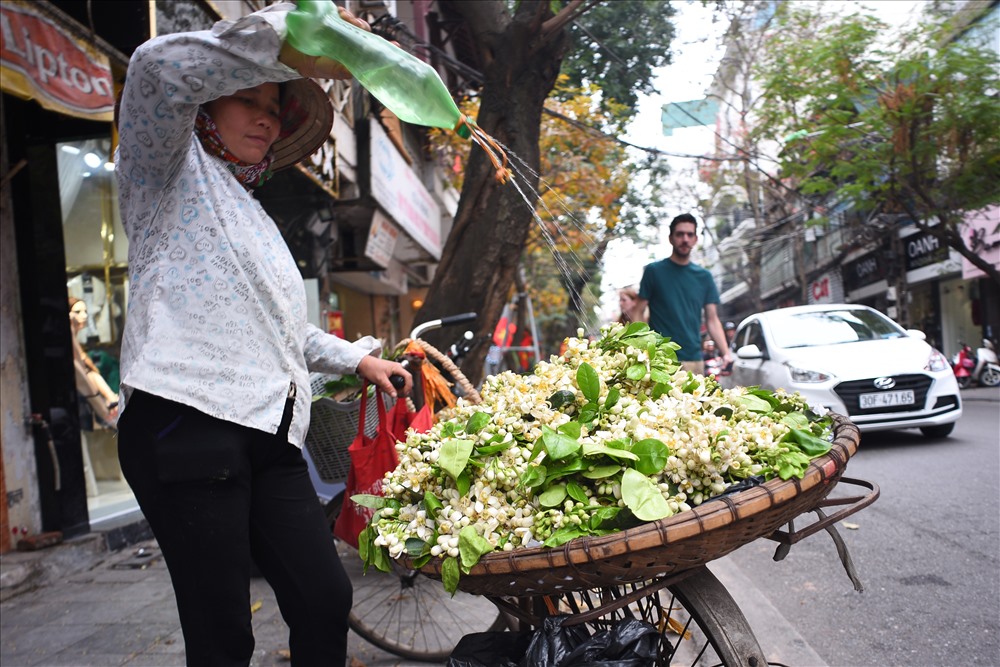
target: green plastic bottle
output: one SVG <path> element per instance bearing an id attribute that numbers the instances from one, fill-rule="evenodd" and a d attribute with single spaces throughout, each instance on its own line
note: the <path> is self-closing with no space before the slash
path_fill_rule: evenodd
<path id="1" fill-rule="evenodd" d="M 382 38 L 359 28 L 342 19 L 332 0 L 298 0 L 296 9 L 287 15 L 287 42 L 305 55 L 329 57 L 343 64 L 365 89 L 402 120 L 414 124 L 456 130 L 464 139 L 470 136 L 468 125 L 459 122 L 464 118 L 443 82 L 432 67 Z"/>

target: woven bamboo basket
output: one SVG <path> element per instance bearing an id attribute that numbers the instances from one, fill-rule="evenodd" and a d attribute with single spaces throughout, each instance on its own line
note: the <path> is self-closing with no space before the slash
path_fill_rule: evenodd
<path id="1" fill-rule="evenodd" d="M 726 555 L 747 543 L 770 534 L 799 515 L 811 510 L 830 493 L 843 474 L 848 460 L 856 452 L 860 438 L 859 429 L 845 417 L 834 415 L 834 439 L 829 453 L 812 461 L 802 479 L 772 480 L 759 486 L 713 499 L 688 511 L 610 535 L 578 538 L 556 548 L 535 547 L 487 554 L 469 572 L 460 576 L 459 589 L 474 594 L 510 597 L 546 595 L 640 582 L 690 569 Z M 420 569 L 423 574 L 440 580 L 441 559 L 434 559 Z"/>

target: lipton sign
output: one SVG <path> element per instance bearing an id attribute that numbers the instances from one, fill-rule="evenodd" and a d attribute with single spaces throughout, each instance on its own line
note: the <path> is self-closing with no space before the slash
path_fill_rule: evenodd
<path id="1" fill-rule="evenodd" d="M 34 99 L 45 108 L 61 113 L 93 120 L 111 121 L 113 114 L 114 96 L 111 71 L 107 57 L 72 37 L 52 18 L 28 4 L 4 1 L 0 6 L 0 68 L 2 72 L 2 87 L 4 91 L 24 99 Z"/>

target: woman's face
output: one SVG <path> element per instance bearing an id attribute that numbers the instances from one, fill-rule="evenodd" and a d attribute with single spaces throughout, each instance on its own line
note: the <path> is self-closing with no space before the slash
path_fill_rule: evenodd
<path id="1" fill-rule="evenodd" d="M 253 164 L 261 162 L 267 154 L 280 132 L 280 107 L 279 88 L 277 83 L 269 82 L 255 87 L 242 90 L 230 96 L 220 98 L 206 104 L 205 108 L 215 123 L 223 142 L 232 155 L 244 163 Z"/>
<path id="2" fill-rule="evenodd" d="M 626 312 L 632 309 L 635 305 L 635 301 L 632 297 L 627 294 L 621 293 L 619 297 L 619 303 L 621 312 Z"/>
<path id="3" fill-rule="evenodd" d="M 87 307 L 85 302 L 80 301 L 71 306 L 69 314 L 72 328 L 74 332 L 82 329 L 87 325 L 88 315 Z"/>

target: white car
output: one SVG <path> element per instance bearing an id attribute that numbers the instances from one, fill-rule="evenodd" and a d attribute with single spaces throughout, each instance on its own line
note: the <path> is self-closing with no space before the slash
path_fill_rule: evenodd
<path id="1" fill-rule="evenodd" d="M 864 432 L 917 427 L 927 437 L 945 437 L 952 431 L 962 412 L 959 388 L 950 365 L 945 356 L 925 342 L 925 335 L 917 330 L 905 330 L 886 316 L 867 306 L 851 304 L 823 304 L 784 308 L 754 314 L 741 322 L 733 341 L 734 359 L 731 376 L 719 378 L 727 386 L 752 386 L 798 392 L 815 408 L 823 408 L 847 416 Z"/>

